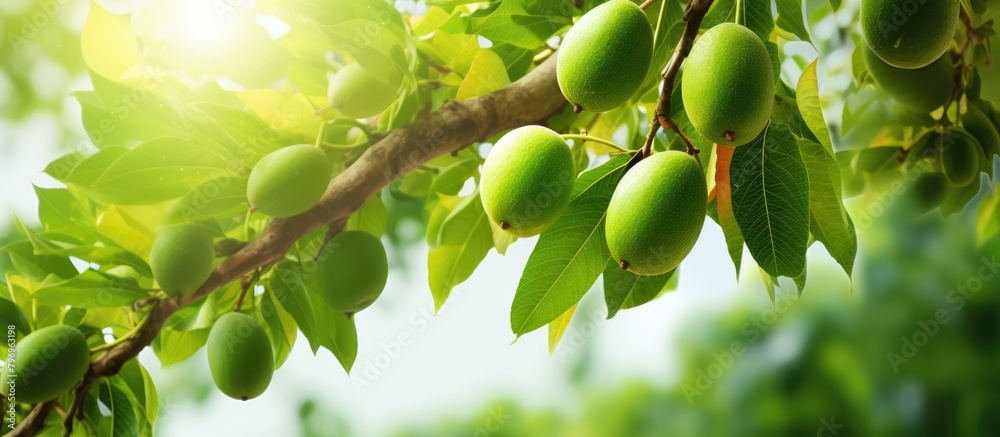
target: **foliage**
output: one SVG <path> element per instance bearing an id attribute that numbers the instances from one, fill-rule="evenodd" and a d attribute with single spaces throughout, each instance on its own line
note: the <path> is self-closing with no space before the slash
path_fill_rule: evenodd
<path id="1" fill-rule="evenodd" d="M 80 35 L 80 50 L 67 55 L 71 62 L 82 56 L 94 89 L 73 93 L 89 143 L 54 160 L 43 171 L 63 186 L 37 189 L 39 227 L 16 222 L 21 238 L 2 246 L 10 265 L 3 278 L 3 316 L 17 322 L 16 336 L 57 324 L 76 326 L 86 337 L 94 359 L 137 351 L 149 343 L 164 367 L 183 361 L 205 346 L 215 320 L 240 306 L 263 324 L 279 369 L 302 332 L 314 354 L 326 348 L 349 373 L 360 341 L 352 318 L 326 305 L 316 283 L 317 256 L 329 239 L 343 230 L 363 231 L 399 244 L 398 222 L 407 213 L 426 223 L 428 284 L 437 309 L 444 305 L 453 289 L 474 274 L 492 248 L 503 254 L 515 239 L 490 221 L 479 197 L 483 145 L 497 142 L 496 132 L 483 132 L 483 141 L 419 163 L 392 155 L 386 167 L 407 172 L 353 205 L 339 205 L 354 214 L 325 228 L 311 229 L 275 256 L 251 267 L 246 278 L 196 292 L 191 300 L 166 297 L 149 264 L 154 240 L 166 225 L 195 222 L 212 234 L 219 263 L 213 278 L 228 272 L 227 257 L 247 250 L 278 247 L 268 230 L 287 221 L 254 213 L 246 197 L 249 174 L 261 158 L 293 144 L 316 144 L 332 165 L 335 181 L 359 176 L 352 166 L 380 141 L 411 126 L 426 130 L 426 114 L 497 91 L 543 68 L 574 21 L 603 2 L 427 0 L 419 12 L 401 11 L 380 0 L 256 1 L 252 6 L 161 0 L 109 10 L 93 2 Z M 988 66 L 993 32 L 988 9 L 978 1 L 964 2 L 968 18 L 959 29 L 955 88 L 946 106 L 918 115 L 899 110 L 872 87 L 859 51 L 853 58 L 854 80 L 838 126 L 827 122 L 818 63 L 790 53 L 789 43 L 808 44 L 822 57 L 826 46 L 810 34 L 813 15 L 830 16 L 840 5 L 778 0 L 776 17 L 765 0 L 719 1 L 708 12 L 700 30 L 734 20 L 749 27 L 765 44 L 776 83 L 768 127 L 753 142 L 736 148 L 717 147 L 695 130 L 684 112 L 680 81 L 663 93 L 678 131 L 650 132 L 654 150 L 684 149 L 683 131 L 700 150 L 709 194 L 708 216 L 720 224 L 737 271 L 742 268 L 744 244 L 760 268 L 772 300 L 778 276 L 793 278 L 801 292 L 806 282 L 806 250 L 818 240 L 850 276 L 858 246 L 854 222 L 844 206 L 846 186 L 861 179 L 875 193 L 915 174 L 901 163 L 923 137 L 960 123 L 970 104 L 982 104 L 996 122 L 1000 77 Z M 654 116 L 661 96 L 661 72 L 685 30 L 683 11 L 676 2 L 662 0 L 644 11 L 653 29 L 652 64 L 628 102 L 603 113 L 574 113 L 570 105 L 543 123 L 552 130 L 575 137 L 571 149 L 578 174 L 566 212 L 538 237 L 517 287 L 510 312 L 511 329 L 517 338 L 547 325 L 552 348 L 570 322 L 578 302 L 601 277 L 609 315 L 646 303 L 676 285 L 677 271 L 649 278 L 615 270 L 603 235 L 608 204 L 618 182 L 641 154 L 644 122 Z M 80 434 L 149 434 L 156 416 L 156 389 L 136 360 L 124 368 L 58 398 L 56 404 L 85 418 Z M 329 77 L 349 65 L 372 74 L 403 72 L 393 101 L 376 118 L 350 119 L 327 100 Z M 962 209 L 980 190 L 974 183 L 951 189 L 940 210 L 946 215 Z M 982 233 L 998 232 L 992 209 L 979 217 Z M 13 413 L 21 423 L 33 406 L 16 403 Z M 322 215 L 334 208 L 321 202 L 303 214 Z M 154 320 L 165 305 L 173 310 L 168 320 Z M 686 71 L 686 80 L 698 80 L 697 71 Z M 206 31 L 189 32 L 191 21 Z M 992 165 L 979 170 L 992 178 Z M 137 340 L 149 328 L 155 335 Z M 616 142 L 625 150 L 608 150 Z"/>

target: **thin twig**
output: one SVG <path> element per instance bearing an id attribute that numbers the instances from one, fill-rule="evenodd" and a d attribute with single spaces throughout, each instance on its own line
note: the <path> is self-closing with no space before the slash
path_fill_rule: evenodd
<path id="1" fill-rule="evenodd" d="M 244 277 L 241 281 L 241 291 L 236 301 L 234 311 L 239 312 L 240 311 L 245 298 L 249 290 L 253 285 L 260 277 L 261 270 L 259 267 L 252 275 L 248 277 Z"/>
<path id="2" fill-rule="evenodd" d="M 642 10 L 645 10 L 651 5 L 657 1 L 658 0 L 646 0 L 638 7 Z M 666 1 L 668 0 L 664 0 Z"/>
<path id="3" fill-rule="evenodd" d="M 447 101 L 433 113 L 421 114 L 413 123 L 389 133 L 378 143 L 367 149 L 358 160 L 332 180 L 320 202 L 307 212 L 290 218 L 274 219 L 245 247 L 222 262 L 203 285 L 191 295 L 180 298 L 165 297 L 147 316 L 149 320 L 131 337 L 111 348 L 90 363 L 80 387 L 88 389 L 101 378 L 117 374 L 126 363 L 133 359 L 157 337 L 168 317 L 181 308 L 207 296 L 212 292 L 254 270 L 281 260 L 296 241 L 312 230 L 330 223 L 344 222 L 369 199 L 393 181 L 414 168 L 434 158 L 485 140 L 502 131 L 530 124 L 541 123 L 562 111 L 567 103 L 560 91 L 555 76 L 555 59 L 550 59 L 513 84 L 495 92 L 463 101 Z M 46 417 L 53 407 L 53 402 L 39 403 L 7 436 L 20 437 L 35 435 L 44 427 Z"/>
<path id="4" fill-rule="evenodd" d="M 671 118 L 670 113 L 672 93 L 677 75 L 684 60 L 689 54 L 699 30 L 702 21 L 712 4 L 714 0 L 693 0 L 688 5 L 683 17 L 686 24 L 684 32 L 671 57 L 661 74 L 663 78 L 661 93 L 658 99 L 648 133 L 644 145 L 629 164 L 631 166 L 651 154 L 657 132 L 662 128 L 671 130 L 677 134 L 685 144 L 687 148 L 687 153 L 697 158 L 700 151 L 689 138 Z"/>

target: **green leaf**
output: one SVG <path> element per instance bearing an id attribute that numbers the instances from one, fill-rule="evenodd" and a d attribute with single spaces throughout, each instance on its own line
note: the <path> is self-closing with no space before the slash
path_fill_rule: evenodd
<path id="1" fill-rule="evenodd" d="M 825 246 L 830 254 L 843 268 L 848 275 L 852 274 L 858 243 L 853 223 L 844 206 L 841 191 L 841 179 L 839 167 L 835 157 L 819 144 L 807 139 L 799 139 L 798 144 L 807 172 L 809 181 L 810 228 L 814 238 Z"/>
<path id="2" fill-rule="evenodd" d="M 62 279 L 55 275 L 51 275 L 39 284 L 39 288 L 32 295 L 33 299 L 41 303 L 54 306 L 70 306 L 78 308 L 97 308 L 127 306 L 149 296 L 148 292 L 139 287 L 135 280 L 121 278 L 92 270 L 88 270 L 70 279 Z"/>
<path id="3" fill-rule="evenodd" d="M 357 356 L 358 343 L 356 327 L 353 318 L 349 319 L 346 315 L 335 311 L 327 305 L 317 302 L 314 307 L 322 340 L 322 346 L 330 351 L 342 366 L 345 371 L 350 373 Z"/>
<path id="4" fill-rule="evenodd" d="M 805 267 L 805 260 L 809 231 L 809 181 L 796 141 L 786 126 L 771 124 L 751 143 L 735 148 L 730 169 L 734 214 L 751 254 L 763 271 L 774 277 L 783 276 L 798 277 Z"/>
<path id="5" fill-rule="evenodd" d="M 802 0 L 776 0 L 778 15 L 777 24 L 779 27 L 792 33 L 799 37 L 803 41 L 810 42 L 809 34 L 804 23 L 802 4 Z"/>
<path id="6" fill-rule="evenodd" d="M 127 387 L 138 417 L 138 422 L 141 430 L 140 435 L 151 435 L 152 427 L 156 420 L 159 406 L 159 401 L 156 388 L 147 370 L 140 364 L 138 359 L 127 361 L 122 367 L 118 375 L 111 380 L 120 380 Z"/>
<path id="7" fill-rule="evenodd" d="M 569 326 L 573 316 L 577 309 L 578 304 L 574 304 L 571 308 L 548 324 L 548 343 L 550 355 L 554 353 L 562 337 Z"/>
<path id="8" fill-rule="evenodd" d="M 428 258 L 429 284 L 435 303 L 435 311 L 439 310 L 447 299 L 454 287 L 468 279 L 486 256 L 493 244 L 493 234 L 478 191 L 464 198 L 455 207 L 444 221 L 438 234 L 438 245 L 430 251 Z"/>
<path id="9" fill-rule="evenodd" d="M 177 138 L 162 138 L 150 141 L 117 156 L 108 164 L 108 157 L 99 153 L 84 161 L 78 167 L 90 164 L 91 159 L 101 160 L 94 166 L 94 174 L 100 172 L 96 178 L 81 179 L 70 174 L 70 182 L 80 186 L 101 201 L 118 204 L 151 204 L 182 196 L 196 186 L 214 178 L 234 175 L 234 162 L 193 143 Z"/>
<path id="10" fill-rule="evenodd" d="M 830 135 L 822 110 L 818 87 L 817 65 L 818 59 L 808 65 L 803 71 L 796 88 L 797 104 L 802 117 L 806 124 L 828 153 L 832 154 L 833 150 L 832 141 Z"/>
<path id="11" fill-rule="evenodd" d="M 7 245 L 0 249 L 7 253 L 14 270 L 25 277 L 38 283 L 51 274 L 66 278 L 74 277 L 78 272 L 68 257 L 51 255 L 37 254 L 29 241 L 18 241 Z"/>
<path id="12" fill-rule="evenodd" d="M 273 293 L 264 293 L 256 297 L 258 303 L 255 307 L 264 326 L 272 345 L 272 350 L 274 354 L 275 368 L 280 368 L 291 352 L 298 332 L 295 320 L 283 309 L 276 305 Z"/>
<path id="13" fill-rule="evenodd" d="M 38 209 L 39 218 L 47 230 L 58 230 L 79 235 L 87 233 L 78 229 L 82 227 L 92 228 L 95 221 L 93 214 L 83 206 L 69 189 L 49 189 L 33 186 L 39 204 Z"/>
<path id="14" fill-rule="evenodd" d="M 581 175 L 575 183 L 571 202 L 561 218 L 541 235 L 528 261 L 519 283 L 511 309 L 511 328 L 518 337 L 546 325 L 561 315 L 578 302 L 602 272 L 610 256 L 604 237 L 604 222 L 609 201 L 631 158 L 631 154 L 621 154 L 614 157 L 602 165 Z"/>
<path id="15" fill-rule="evenodd" d="M 175 204 L 170 208 L 167 214 L 167 222 L 174 223 L 192 222 L 215 218 L 224 218 L 236 216 L 246 212 L 249 207 L 246 190 L 247 178 L 242 176 L 221 176 L 207 181 L 188 192 Z"/>
<path id="16" fill-rule="evenodd" d="M 458 89 L 455 100 L 464 100 L 486 94 L 503 88 L 509 85 L 510 81 L 503 61 L 496 53 L 489 49 L 480 49 L 474 57 L 468 73 Z"/>
<path id="17" fill-rule="evenodd" d="M 657 294 L 645 299 L 644 296 L 634 293 L 625 300 L 619 309 L 624 310 L 634 308 L 649 302 L 670 291 L 676 290 L 678 285 L 680 276 L 678 268 L 661 276 L 669 276 L 665 284 L 661 288 Z"/>
<path id="18" fill-rule="evenodd" d="M 495 43 L 502 42 L 528 49 L 534 49 L 541 46 L 560 29 L 572 23 L 573 4 L 570 0 L 548 1 L 504 1 L 487 15 L 477 14 L 461 18 L 468 23 L 465 33 L 480 35 Z"/>
<path id="19" fill-rule="evenodd" d="M 608 310 L 608 319 L 614 317 L 620 309 L 629 308 L 639 306 L 656 298 L 674 275 L 676 269 L 662 275 L 650 276 L 640 276 L 620 268 L 612 258 L 607 264 L 603 274 L 603 280 L 605 299 Z M 626 307 L 626 302 L 630 304 Z"/>
<path id="20" fill-rule="evenodd" d="M 742 0 L 742 4 L 744 9 L 743 14 L 745 21 L 745 25 L 753 31 L 765 42 L 769 41 L 771 33 L 774 27 L 774 20 L 771 9 L 771 4 L 770 0 Z"/>
<path id="21" fill-rule="evenodd" d="M 273 276 L 270 282 L 269 290 L 281 307 L 287 311 L 295 320 L 299 328 L 308 341 L 314 355 L 322 344 L 322 335 L 319 330 L 312 295 L 301 278 L 301 272 L 296 264 L 289 262 L 281 262 L 273 271 Z M 326 305 L 322 302 L 316 302 L 315 305 Z"/>
<path id="22" fill-rule="evenodd" d="M 101 435 L 109 435 L 113 437 L 140 437 L 140 423 L 135 406 L 136 400 L 126 384 L 120 378 L 105 379 L 99 382 L 98 397 L 110 413 L 107 420 L 102 420 L 99 425 L 102 431 Z"/>
<path id="23" fill-rule="evenodd" d="M 385 232 L 387 224 L 387 210 L 379 194 L 376 194 L 358 210 L 351 215 L 345 227 L 345 230 L 358 230 L 367 232 L 377 237 L 381 237 Z"/>
<path id="24" fill-rule="evenodd" d="M 160 360 L 162 366 L 167 367 L 187 359 L 200 349 L 206 344 L 210 329 L 207 328 L 182 331 L 176 331 L 168 329 L 161 330 L 153 344 L 154 351 Z"/>
<path id="25" fill-rule="evenodd" d="M 116 246 L 113 242 L 103 240 L 94 245 L 88 245 L 69 236 L 51 232 L 38 234 L 22 224 L 18 219 L 16 224 L 21 232 L 27 237 L 33 250 L 33 254 L 39 257 L 62 257 L 68 266 L 49 271 L 59 274 L 63 279 L 76 275 L 76 270 L 66 257 L 74 257 L 85 261 L 102 265 L 123 265 L 131 267 L 143 276 L 152 277 L 152 273 L 149 266 L 143 259 L 131 252 Z M 39 280 L 45 277 L 46 273 Z"/>

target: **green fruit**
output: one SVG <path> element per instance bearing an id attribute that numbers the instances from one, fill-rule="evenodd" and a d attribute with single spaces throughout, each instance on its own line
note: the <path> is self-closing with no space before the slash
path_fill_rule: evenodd
<path id="1" fill-rule="evenodd" d="M 867 65 L 869 75 L 880 90 L 886 93 L 904 105 L 915 111 L 928 112 L 933 111 L 947 102 L 950 97 L 954 78 L 954 73 L 951 55 L 947 53 L 936 61 L 921 68 L 913 69 L 903 69 L 894 67 L 884 62 L 868 48 L 862 47 L 864 59 Z"/>
<path id="2" fill-rule="evenodd" d="M 210 276 L 214 268 L 215 251 L 212 237 L 204 226 L 194 224 L 180 224 L 166 227 L 156 236 L 151 249 L 151 267 L 154 277 L 162 290 L 169 295 L 176 298 L 189 295 L 198 289 Z"/>
<path id="3" fill-rule="evenodd" d="M 373 72 L 366 69 L 358 63 L 354 63 L 345 66 L 330 78 L 328 89 L 328 101 L 331 106 L 347 117 L 360 119 L 373 117 L 383 112 L 396 100 L 402 80 L 402 74 L 394 67 L 390 67 L 389 71 Z"/>
<path id="4" fill-rule="evenodd" d="M 557 53 L 557 78 L 559 86 L 567 100 L 581 109 L 594 112 L 604 112 L 626 103 L 639 88 L 644 80 L 651 63 L 653 44 L 652 30 L 644 12 L 628 0 L 611 0 L 589 11 L 567 33 Z"/>
<path id="5" fill-rule="evenodd" d="M 330 180 L 332 169 L 324 153 L 317 147 L 307 144 L 301 144 L 283 148 L 269 154 L 257 163 L 250 174 L 247 185 L 247 196 L 252 207 L 272 217 L 289 217 L 305 212 L 316 204 L 324 193 Z"/>
<path id="6" fill-rule="evenodd" d="M 917 211 L 921 213 L 929 211 L 941 205 L 947 196 L 949 188 L 947 179 L 943 174 L 934 172 L 922 173 L 914 182 L 913 190 L 914 190 Z"/>
<path id="7" fill-rule="evenodd" d="M 655 154 L 641 161 L 625 174 L 614 191 L 609 203 L 605 228 L 607 243 L 612 255 L 622 268 L 639 275 L 659 275 L 675 269 L 691 250 L 698 238 L 704 222 L 707 204 L 707 187 L 701 167 L 695 159 L 683 152 L 669 151 Z"/>
<path id="8" fill-rule="evenodd" d="M 754 32 L 743 26 L 732 23 L 723 23 L 710 29 L 695 42 L 684 65 L 687 73 L 683 76 L 681 93 L 685 110 L 690 121 L 697 131 L 714 143 L 735 146 L 746 144 L 756 138 L 767 124 L 771 114 L 775 90 L 775 81 L 770 57 L 762 41 Z"/>
<path id="9" fill-rule="evenodd" d="M 213 380 L 221 392 L 235 399 L 246 400 L 258 397 L 267 389 L 274 371 L 274 359 L 271 344 L 263 325 L 252 316 L 241 313 L 231 312 L 220 316 L 213 326 L 209 334 L 206 347 L 209 365 Z"/>
<path id="10" fill-rule="evenodd" d="M 973 104 L 968 105 L 967 111 L 962 117 L 962 124 L 964 129 L 977 139 L 986 157 L 991 161 L 994 154 L 1000 154 L 1000 135 L 993 123 L 978 105 L 978 101 Z"/>
<path id="11" fill-rule="evenodd" d="M 941 162 L 943 171 L 950 184 L 955 187 L 964 187 L 970 185 L 979 176 L 981 147 L 976 139 L 964 129 L 953 128 L 949 133 L 937 136 L 931 140 L 941 149 Z"/>
<path id="12" fill-rule="evenodd" d="M 860 11 L 862 31 L 867 44 L 876 55 L 890 65 L 898 68 L 913 69 L 924 67 L 938 59 L 947 49 L 951 43 L 958 25 L 959 11 L 959 0 L 863 0 Z"/>
<path id="13" fill-rule="evenodd" d="M 367 232 L 359 231 L 347 231 L 339 234 L 330 241 L 320 256 L 317 267 L 316 277 L 318 293 L 331 308 L 340 312 L 351 314 L 356 313 L 368 307 L 380 296 L 386 285 L 388 273 L 388 263 L 385 250 L 380 240 Z"/>
<path id="14" fill-rule="evenodd" d="M 15 372 L 13 377 L 8 376 L 8 366 L 4 364 L 1 377 L 3 393 L 18 403 L 37 403 L 51 400 L 71 390 L 84 375 L 88 367 L 90 358 L 89 348 L 86 339 L 80 331 L 73 327 L 65 325 L 54 325 L 37 330 L 27 335 L 17 343 L 15 350 Z"/>
<path id="15" fill-rule="evenodd" d="M 568 145 L 558 134 L 542 126 L 526 126 L 511 131 L 502 137 L 493 147 L 483 165 L 480 189 L 484 208 L 491 220 L 512 235 L 519 237 L 528 237 L 537 235 L 554 223 L 561 215 L 569 203 L 576 172 L 574 161 Z"/>

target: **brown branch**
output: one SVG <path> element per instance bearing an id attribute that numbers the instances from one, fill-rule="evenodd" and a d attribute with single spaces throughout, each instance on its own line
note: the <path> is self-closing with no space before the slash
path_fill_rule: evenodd
<path id="1" fill-rule="evenodd" d="M 629 164 L 631 166 L 651 154 L 656 133 L 662 128 L 674 131 L 686 145 L 688 153 L 697 158 L 700 151 L 689 138 L 672 119 L 670 115 L 671 99 L 676 77 L 684 60 L 689 54 L 699 30 L 702 21 L 712 4 L 714 0 L 692 0 L 686 8 L 683 18 L 686 23 L 685 30 L 672 55 L 661 74 L 663 81 L 661 91 L 644 145 Z"/>
<path id="2" fill-rule="evenodd" d="M 567 103 L 559 90 L 555 75 L 555 58 L 551 58 L 524 77 L 504 89 L 464 101 L 448 101 L 433 113 L 424 113 L 411 125 L 392 132 L 370 148 L 352 165 L 333 179 L 323 197 L 315 207 L 300 215 L 284 219 L 275 219 L 251 242 L 221 263 L 206 282 L 192 295 L 178 300 L 167 298 L 149 312 L 149 321 L 130 338 L 111 348 L 91 363 L 77 393 L 77 397 L 86 396 L 86 390 L 101 378 L 117 374 L 125 363 L 134 358 L 155 339 L 168 317 L 177 310 L 256 269 L 281 259 L 297 240 L 311 230 L 332 223 L 345 223 L 351 214 L 390 183 L 410 170 L 436 157 L 485 140 L 501 131 L 533 123 L 540 123 L 562 111 Z M 29 436 L 40 432 L 53 402 L 40 403 L 9 435 L 13 437 Z"/>

